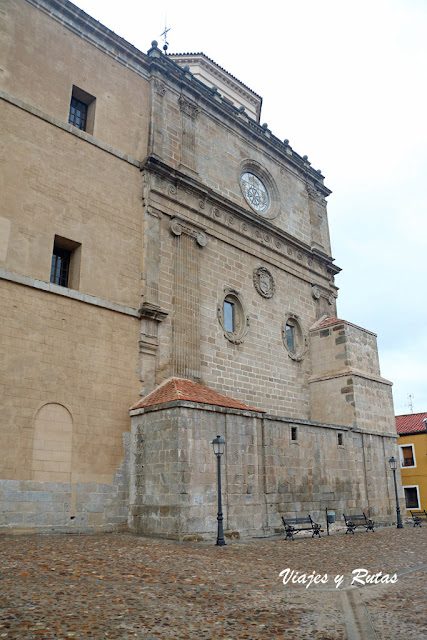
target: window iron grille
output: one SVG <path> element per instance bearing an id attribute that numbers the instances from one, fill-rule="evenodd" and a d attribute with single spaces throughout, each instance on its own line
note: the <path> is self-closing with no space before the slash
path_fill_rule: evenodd
<path id="1" fill-rule="evenodd" d="M 88 108 L 87 104 L 84 103 L 74 97 L 72 97 L 70 105 L 69 119 L 69 123 L 84 131 L 86 130 L 87 112 Z"/>
<path id="2" fill-rule="evenodd" d="M 68 286 L 70 259 L 70 251 L 65 250 L 55 246 L 53 251 L 51 267 L 50 282 L 64 287 Z"/>

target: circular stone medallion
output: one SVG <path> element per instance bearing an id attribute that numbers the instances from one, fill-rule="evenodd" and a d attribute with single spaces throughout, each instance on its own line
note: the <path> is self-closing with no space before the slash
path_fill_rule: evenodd
<path id="1" fill-rule="evenodd" d="M 254 270 L 253 277 L 254 284 L 255 288 L 260 295 L 265 298 L 270 298 L 274 295 L 275 289 L 275 284 L 274 279 L 270 271 L 264 267 L 259 267 Z"/>

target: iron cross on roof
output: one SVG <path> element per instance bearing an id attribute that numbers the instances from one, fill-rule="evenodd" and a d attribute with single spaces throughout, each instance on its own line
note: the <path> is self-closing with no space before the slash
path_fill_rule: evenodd
<path id="1" fill-rule="evenodd" d="M 163 37 L 164 41 L 163 49 L 165 53 L 165 55 L 168 48 L 167 35 L 167 34 L 169 30 L 171 29 L 166 27 L 166 19 L 165 22 L 165 28 L 163 32 L 160 37 Z"/>

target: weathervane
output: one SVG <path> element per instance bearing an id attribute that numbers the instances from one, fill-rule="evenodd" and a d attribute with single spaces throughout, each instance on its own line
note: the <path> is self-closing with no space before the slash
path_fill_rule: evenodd
<path id="1" fill-rule="evenodd" d="M 162 34 L 160 36 L 164 38 L 164 42 L 163 49 L 165 54 L 166 54 L 168 47 L 169 43 L 167 41 L 167 34 L 170 29 L 171 28 L 167 28 L 166 23 L 166 17 L 165 19 L 165 28 Z"/>

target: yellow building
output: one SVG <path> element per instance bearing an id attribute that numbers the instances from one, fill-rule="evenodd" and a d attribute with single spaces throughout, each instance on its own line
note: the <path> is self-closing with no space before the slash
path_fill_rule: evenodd
<path id="1" fill-rule="evenodd" d="M 427 412 L 414 414 L 396 416 L 396 426 L 399 437 L 399 446 L 402 486 L 408 516 L 410 510 L 427 510 Z"/>

